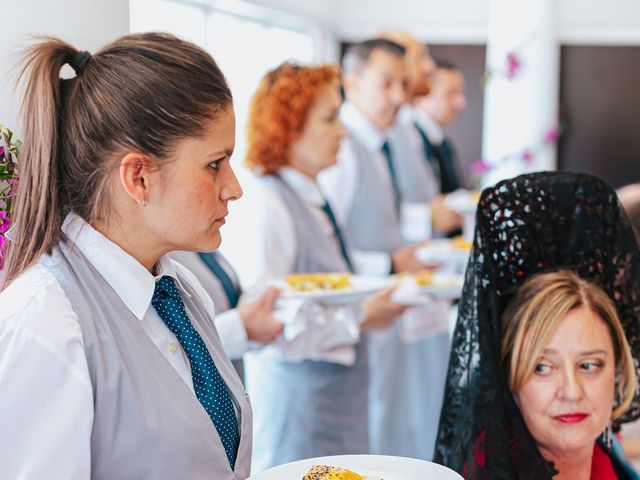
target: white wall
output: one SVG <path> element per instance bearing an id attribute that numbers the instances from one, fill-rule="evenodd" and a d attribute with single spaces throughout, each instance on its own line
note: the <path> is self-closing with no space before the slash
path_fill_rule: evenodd
<path id="1" fill-rule="evenodd" d="M 336 17 L 336 25 L 338 36 L 350 40 L 356 40 L 371 36 L 383 29 L 408 29 L 420 38 L 433 43 L 482 43 L 486 38 L 489 10 L 487 0 L 346 0 L 340 4 Z"/>
<path id="2" fill-rule="evenodd" d="M 19 130 L 18 121 L 19 93 L 14 90 L 17 72 L 15 66 L 21 50 L 32 42 L 30 35 L 40 34 L 57 36 L 83 50 L 95 51 L 110 41 L 129 32 L 129 0 L 2 0 L 0 10 L 2 14 L 0 34 L 0 122 L 15 130 Z"/>
<path id="3" fill-rule="evenodd" d="M 438 43 L 485 43 L 488 31 L 489 11 L 489 0 L 327 0 L 323 1 L 299 0 L 249 0 L 264 5 L 312 19 L 336 33 L 338 37 L 347 40 L 357 40 L 372 36 L 384 28 L 401 28 L 409 30 L 427 42 Z M 558 34 L 562 43 L 579 44 L 640 44 L 640 0 L 556 0 L 558 11 Z M 516 2 L 534 2 L 537 0 L 512 0 Z"/>
<path id="4" fill-rule="evenodd" d="M 640 0 L 560 0 L 559 5 L 559 32 L 560 40 L 563 44 L 628 45 L 640 45 Z"/>

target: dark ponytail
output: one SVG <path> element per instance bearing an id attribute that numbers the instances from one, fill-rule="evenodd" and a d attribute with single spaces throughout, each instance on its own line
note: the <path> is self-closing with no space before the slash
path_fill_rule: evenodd
<path id="1" fill-rule="evenodd" d="M 24 136 L 19 163 L 19 183 L 13 219 L 12 241 L 7 246 L 4 280 L 5 284 L 26 268 L 50 246 L 58 235 L 66 207 L 64 197 L 60 192 L 59 145 L 59 113 L 61 109 L 61 98 L 60 69 L 77 52 L 72 46 L 58 39 L 49 38 L 44 42 L 29 49 L 26 54 L 19 79 L 26 79 L 25 92 L 21 106 Z"/>
<path id="2" fill-rule="evenodd" d="M 89 222 L 96 219 L 108 219 L 112 213 L 108 184 L 109 174 L 117 165 L 118 154 L 131 150 L 144 153 L 160 164 L 168 158 L 179 141 L 202 134 L 207 122 L 232 103 L 231 93 L 223 75 L 210 55 L 195 45 L 168 34 L 146 33 L 122 37 L 92 56 L 58 39 L 46 38 L 26 52 L 20 78 L 26 80 L 21 112 L 23 120 L 23 142 L 19 162 L 19 184 L 13 219 L 12 241 L 6 244 L 4 287 L 33 264 L 57 242 L 62 222 L 69 211 L 73 211 Z M 77 77 L 61 80 L 60 70 L 67 63 L 77 69 Z"/>

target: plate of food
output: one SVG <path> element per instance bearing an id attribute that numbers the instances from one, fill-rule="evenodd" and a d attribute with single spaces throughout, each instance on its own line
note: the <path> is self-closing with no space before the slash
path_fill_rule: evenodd
<path id="1" fill-rule="evenodd" d="M 384 288 L 390 284 L 389 277 L 379 277 L 355 275 L 348 273 L 295 273 L 271 283 L 282 289 L 281 298 L 308 300 L 323 303 L 350 303 L 357 302 L 377 291 Z"/>
<path id="2" fill-rule="evenodd" d="M 473 243 L 461 236 L 450 239 L 438 239 L 432 240 L 416 250 L 416 258 L 421 262 L 425 264 L 437 264 L 450 265 L 465 268 L 468 257 Z"/>
<path id="3" fill-rule="evenodd" d="M 430 270 L 409 274 L 402 274 L 397 276 L 398 285 L 392 296 L 393 300 L 404 305 L 419 305 L 428 304 L 432 302 L 434 298 L 445 299 L 454 299 L 459 297 L 461 293 L 464 281 L 463 275 L 458 273 L 447 271 Z"/>
<path id="4" fill-rule="evenodd" d="M 344 455 L 340 456 L 321 457 L 303 460 L 275 467 L 253 475 L 248 480 L 432 480 L 462 480 L 461 476 L 455 472 L 441 465 L 411 458 L 376 455 Z"/>

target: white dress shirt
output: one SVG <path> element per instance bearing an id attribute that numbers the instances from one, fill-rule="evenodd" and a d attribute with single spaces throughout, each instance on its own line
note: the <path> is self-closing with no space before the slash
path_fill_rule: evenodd
<path id="1" fill-rule="evenodd" d="M 60 284 L 46 267 L 36 264 L 16 278 L 0 295 L 0 408 L 0 478 L 41 479 L 89 479 L 91 472 L 90 443 L 93 419 L 93 394 L 79 321 Z M 156 279 L 164 275 L 172 276 L 182 294 L 189 295 L 177 279 L 176 272 L 180 272 L 213 316 L 213 302 L 187 269 L 165 257 L 161 257 L 156 265 L 155 277 L 132 257 L 77 216 L 71 213 L 61 228 L 110 285 L 135 316 L 151 340 L 193 392 L 193 386 L 188 360 L 175 336 L 160 318 L 151 304 Z"/>

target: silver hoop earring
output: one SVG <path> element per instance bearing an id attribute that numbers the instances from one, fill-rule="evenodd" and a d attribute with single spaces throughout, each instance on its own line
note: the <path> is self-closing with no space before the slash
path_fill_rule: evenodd
<path id="1" fill-rule="evenodd" d="M 611 451 L 613 443 L 613 434 L 611 422 L 609 422 L 605 428 L 601 436 L 604 445 L 608 451 Z"/>

